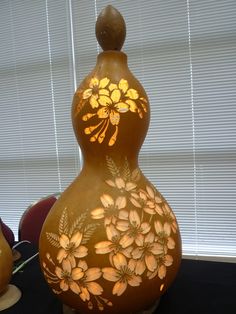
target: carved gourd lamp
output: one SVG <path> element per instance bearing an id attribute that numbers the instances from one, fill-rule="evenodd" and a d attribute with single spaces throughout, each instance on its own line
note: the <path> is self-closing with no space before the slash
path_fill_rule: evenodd
<path id="1" fill-rule="evenodd" d="M 15 286 L 9 283 L 11 279 L 12 275 L 13 265 L 13 256 L 12 251 L 10 247 L 3 234 L 1 224 L 0 225 L 0 311 L 4 310 L 10 307 L 16 303 L 20 299 L 21 295 L 21 293 L 19 289 Z"/>
<path id="2" fill-rule="evenodd" d="M 97 63 L 94 69 L 83 81 L 74 95 L 72 110 L 73 127 L 84 158 L 83 168 L 79 175 L 62 194 L 49 213 L 42 229 L 40 241 L 40 258 L 42 270 L 47 282 L 62 301 L 79 313 L 138 313 L 152 307 L 169 286 L 176 276 L 181 260 L 181 241 L 177 221 L 170 207 L 165 199 L 140 171 L 138 163 L 138 154 L 148 129 L 150 110 L 147 96 L 142 86 L 130 71 L 127 65 L 127 57 L 121 50 L 126 34 L 125 22 L 119 12 L 111 6 L 107 6 L 99 15 L 96 25 L 97 40 L 104 51 L 98 55 Z"/>

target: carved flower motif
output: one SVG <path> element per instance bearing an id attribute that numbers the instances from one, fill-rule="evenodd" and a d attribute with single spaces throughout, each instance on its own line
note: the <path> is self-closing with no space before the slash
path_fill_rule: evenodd
<path id="1" fill-rule="evenodd" d="M 112 293 L 115 295 L 119 296 L 123 294 L 129 284 L 131 287 L 139 286 L 142 280 L 140 276 L 136 275 L 134 272 L 134 268 L 135 264 L 131 258 L 128 263 L 124 255 L 119 253 L 113 257 L 113 263 L 115 268 L 111 267 L 106 267 L 102 269 L 103 275 L 104 278 L 109 281 L 116 282 L 113 288 Z"/>
<path id="2" fill-rule="evenodd" d="M 93 219 L 99 219 L 104 218 L 104 222 L 105 226 L 110 224 L 111 223 L 115 223 L 117 219 L 117 217 L 119 210 L 120 210 L 126 206 L 126 201 L 125 197 L 120 196 L 114 201 L 112 197 L 111 196 L 107 194 L 103 194 L 100 199 L 104 207 L 100 207 L 93 210 L 92 209 L 91 215 Z"/>
<path id="3" fill-rule="evenodd" d="M 177 229 L 178 228 L 176 219 L 168 204 L 167 205 L 166 201 L 162 207 L 163 212 L 165 217 L 166 222 L 170 227 L 173 232 L 176 233 Z"/>
<path id="4" fill-rule="evenodd" d="M 81 268 L 72 268 L 70 261 L 66 260 L 63 260 L 62 263 L 62 267 L 56 267 L 55 272 L 57 276 L 60 280 L 60 288 L 64 291 L 72 290 L 74 293 L 79 294 L 81 291 L 79 285 L 75 282 L 78 280 L 82 277 L 83 277 L 83 273 Z"/>
<path id="5" fill-rule="evenodd" d="M 165 268 L 172 265 L 173 261 L 173 257 L 170 255 L 164 255 L 166 256 L 159 257 L 157 260 L 158 267 L 157 268 L 154 272 L 148 272 L 147 275 L 149 279 L 152 279 L 158 275 L 159 278 L 162 279 L 166 276 L 167 269 Z"/>
<path id="6" fill-rule="evenodd" d="M 71 238 L 64 234 L 61 235 L 59 241 L 61 247 L 59 251 L 57 257 L 57 259 L 61 264 L 63 260 L 65 260 L 69 261 L 72 267 L 76 267 L 76 262 L 75 258 L 79 258 L 83 257 L 87 255 L 88 250 L 85 246 L 81 245 L 80 246 L 82 239 L 83 234 L 79 231 L 74 234 L 73 234 Z"/>
<path id="7" fill-rule="evenodd" d="M 81 269 L 82 276 L 77 280 L 79 280 L 78 282 L 80 289 L 81 290 L 79 294 L 81 299 L 84 301 L 89 301 L 90 299 L 90 294 L 95 295 L 101 295 L 103 291 L 103 288 L 96 282 L 94 281 L 101 277 L 102 273 L 100 268 L 96 267 L 88 268 L 86 261 L 80 260 L 78 264 L 78 268 Z"/>
<path id="8" fill-rule="evenodd" d="M 163 215 L 163 213 L 162 209 L 160 205 L 163 201 L 159 195 L 158 195 L 154 189 L 149 186 L 146 186 L 146 191 L 144 190 L 140 190 L 139 193 L 132 193 L 131 196 L 130 200 L 135 207 L 139 208 L 143 208 L 143 210 L 147 213 L 151 215 L 154 215 L 158 213 L 159 215 Z"/>
<path id="9" fill-rule="evenodd" d="M 111 224 L 106 227 L 106 232 L 108 240 L 99 242 L 95 244 L 95 249 L 97 254 L 108 254 L 109 252 L 109 259 L 111 264 L 113 265 L 113 258 L 116 254 L 121 253 L 128 258 L 132 257 L 131 256 L 132 246 L 125 248 L 124 249 L 120 243 L 121 236 L 120 232 L 116 229 L 114 225 Z"/>
<path id="10" fill-rule="evenodd" d="M 90 142 L 98 141 L 101 144 L 105 139 L 108 128 L 114 129 L 112 134 L 108 142 L 108 146 L 113 146 L 117 139 L 118 131 L 118 126 L 120 121 L 121 115 L 129 111 L 138 114 L 140 118 L 143 118 L 143 112 L 147 112 L 147 100 L 142 97 L 139 98 L 138 92 L 134 89 L 129 87 L 127 80 L 121 79 L 118 84 L 111 83 L 107 76 L 99 81 L 96 77 L 93 77 L 89 83 L 89 88 L 84 91 L 82 95 L 82 100 L 89 100 L 90 105 L 94 109 L 98 108 L 96 112 L 89 112 L 82 117 L 82 120 L 86 122 L 92 118 L 95 120 L 95 124 L 89 126 L 84 129 L 85 134 L 90 135 Z M 78 113 L 81 108 L 81 102 L 78 105 Z M 97 117 L 97 124 L 96 122 Z"/>
<path id="11" fill-rule="evenodd" d="M 99 105 L 98 99 L 103 95 L 109 96 L 109 92 L 106 88 L 110 81 L 109 79 L 105 77 L 99 81 L 98 79 L 94 77 L 94 78 L 91 79 L 89 83 L 89 88 L 84 91 L 82 97 L 84 99 L 89 99 L 89 102 L 92 108 L 96 108 L 100 106 Z"/>
<path id="12" fill-rule="evenodd" d="M 120 241 L 121 247 L 125 248 L 131 245 L 135 242 L 138 246 L 140 244 L 140 240 L 142 237 L 142 235 L 146 234 L 150 231 L 151 227 L 149 223 L 147 222 L 141 222 L 141 220 L 137 211 L 135 210 L 130 210 L 125 217 L 125 215 L 123 215 L 123 219 L 122 220 L 118 220 L 116 224 L 116 228 L 124 233 Z"/>
<path id="13" fill-rule="evenodd" d="M 139 246 L 132 251 L 132 258 L 136 260 L 135 265 L 135 273 L 140 275 L 147 269 L 152 272 L 156 270 L 157 268 L 157 260 L 156 256 L 163 254 L 163 247 L 161 244 L 154 242 L 155 238 L 154 234 L 151 232 L 145 236 L 141 235 L 139 238 Z"/>
<path id="14" fill-rule="evenodd" d="M 171 232 L 171 228 L 169 223 L 164 223 L 164 225 L 161 224 L 161 222 L 157 221 L 154 222 L 154 227 L 158 238 L 158 242 L 162 244 L 165 248 L 165 251 L 167 251 L 167 249 L 174 249 L 175 247 L 175 242 L 172 237 L 170 237 Z"/>

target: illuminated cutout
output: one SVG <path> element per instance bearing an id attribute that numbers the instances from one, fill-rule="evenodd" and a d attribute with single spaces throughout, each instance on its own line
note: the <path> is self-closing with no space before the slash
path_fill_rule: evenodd
<path id="1" fill-rule="evenodd" d="M 83 91 L 79 90 L 78 93 L 84 104 L 88 101 L 93 111 L 82 116 L 82 120 L 86 122 L 91 121 L 92 123 L 84 129 L 84 133 L 90 136 L 90 142 L 97 142 L 101 144 L 106 137 L 107 130 L 110 129 L 112 133 L 108 141 L 108 146 L 113 146 L 117 139 L 119 127 L 118 127 L 122 115 L 128 112 L 131 112 L 138 115 L 142 119 L 144 114 L 147 112 L 147 100 L 144 98 L 139 96 L 138 92 L 134 89 L 129 87 L 128 81 L 124 79 L 121 79 L 118 84 L 114 84 L 106 77 L 99 81 L 95 76 L 90 80 L 88 88 Z M 79 113 L 83 105 L 80 102 L 77 106 L 77 113 Z"/>
<path id="2" fill-rule="evenodd" d="M 103 286 L 104 279 L 112 283 L 112 294 L 118 297 L 124 294 L 129 287 L 136 287 L 141 285 L 145 277 L 151 280 L 157 276 L 162 281 L 166 276 L 167 270 L 173 263 L 173 258 L 170 253 L 175 247 L 175 242 L 171 235 L 176 232 L 176 219 L 170 215 L 169 207 L 159 192 L 151 185 L 140 188 L 138 184 L 141 176 L 139 169 L 130 170 L 127 159 L 126 158 L 122 167 L 117 167 L 114 161 L 107 155 L 106 162 L 110 175 L 106 181 L 111 193 L 105 193 L 99 196 L 97 200 L 98 206 L 84 212 L 73 222 L 69 222 L 67 207 L 63 211 L 58 224 L 58 233 L 46 233 L 49 243 L 58 250 L 55 260 L 47 252 L 42 264 L 46 279 L 53 287 L 53 291 L 57 294 L 71 291 L 79 296 L 82 302 L 87 302 L 88 309 L 94 309 L 95 304 L 98 310 L 104 310 L 104 306 L 113 306 L 112 302 L 104 296 L 108 293 Z M 87 259 L 90 253 L 104 256 L 104 267 L 89 266 Z M 95 233 L 97 227 L 105 229 L 103 241 L 96 242 Z M 87 245 L 91 238 L 96 244 L 92 248 Z M 91 217 L 91 224 L 84 223 Z M 164 284 L 160 285 L 160 291 L 164 289 Z"/>

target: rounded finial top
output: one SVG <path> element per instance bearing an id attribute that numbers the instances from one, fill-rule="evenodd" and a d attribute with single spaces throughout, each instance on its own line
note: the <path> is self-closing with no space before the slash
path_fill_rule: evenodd
<path id="1" fill-rule="evenodd" d="M 119 11 L 109 4 L 108 6 L 103 9 L 99 15 L 97 19 L 96 26 L 96 36 L 99 43 L 103 50 L 121 50 L 122 47 L 125 40 L 126 34 L 126 27 L 125 22 L 122 16 Z"/>

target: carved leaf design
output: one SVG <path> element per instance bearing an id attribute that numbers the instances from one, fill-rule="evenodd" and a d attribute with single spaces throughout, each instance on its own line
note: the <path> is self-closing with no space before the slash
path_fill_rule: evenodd
<path id="1" fill-rule="evenodd" d="M 58 235 L 54 233 L 50 233 L 46 232 L 47 240 L 48 238 L 49 243 L 55 247 L 60 248 L 59 237 Z"/>
<path id="2" fill-rule="evenodd" d="M 87 215 L 87 212 L 85 212 L 81 214 L 73 223 L 71 227 L 69 232 L 69 236 L 70 236 L 75 232 L 73 231 L 77 230 L 81 231 L 83 227 L 83 225 Z"/>
<path id="3" fill-rule="evenodd" d="M 137 168 L 133 170 L 131 176 L 131 181 L 132 181 L 136 182 L 140 180 L 141 174 L 140 170 Z"/>
<path id="4" fill-rule="evenodd" d="M 97 227 L 98 227 L 99 224 L 88 224 L 85 228 L 83 232 L 83 238 L 81 243 L 84 244 L 85 244 L 89 241 Z"/>
<path id="5" fill-rule="evenodd" d="M 64 233 L 65 234 L 69 233 L 68 232 L 68 216 L 66 208 L 65 208 L 62 213 L 59 223 L 59 233 L 60 235 Z"/>
<path id="6" fill-rule="evenodd" d="M 120 176 L 120 172 L 118 167 L 116 165 L 112 158 L 111 158 L 108 156 L 106 156 L 106 160 L 108 169 L 112 176 L 114 177 L 118 177 Z"/>
<path id="7" fill-rule="evenodd" d="M 129 164 L 127 158 L 125 158 L 124 166 L 123 167 L 122 171 L 122 175 L 121 175 L 125 181 L 130 180 L 131 175 L 129 167 Z"/>

